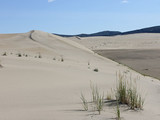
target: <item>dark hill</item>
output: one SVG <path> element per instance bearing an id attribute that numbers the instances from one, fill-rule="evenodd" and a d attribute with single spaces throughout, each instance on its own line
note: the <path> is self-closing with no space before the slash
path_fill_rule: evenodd
<path id="1" fill-rule="evenodd" d="M 89 34 L 83 34 L 73 35 L 69 35 L 55 34 L 63 37 L 71 37 L 75 36 L 82 37 L 87 37 L 102 36 L 109 36 L 124 35 L 130 34 L 143 33 L 160 33 L 160 26 L 153 26 L 155 27 L 150 27 L 136 30 L 124 32 L 114 31 L 105 31 Z"/>
<path id="2" fill-rule="evenodd" d="M 130 31 L 126 32 L 123 32 L 122 35 L 130 34 L 143 33 L 160 33 L 160 26 L 155 26 L 153 27 L 145 28 L 137 30 Z"/>

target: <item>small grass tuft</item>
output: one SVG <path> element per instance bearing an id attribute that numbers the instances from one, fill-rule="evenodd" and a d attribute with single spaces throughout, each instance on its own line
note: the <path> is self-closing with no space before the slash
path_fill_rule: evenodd
<path id="1" fill-rule="evenodd" d="M 61 59 L 61 62 L 64 62 L 63 56 Z"/>
<path id="2" fill-rule="evenodd" d="M 97 92 L 97 96 L 96 105 L 97 110 L 99 113 L 100 116 L 102 110 L 103 110 L 104 101 L 102 100 L 104 100 L 104 96 L 99 94 L 99 92 Z"/>
<path id="3" fill-rule="evenodd" d="M 16 54 L 19 56 L 17 57 L 22 57 L 21 53 Z"/>
<path id="4" fill-rule="evenodd" d="M 97 86 L 98 85 L 94 85 L 91 81 L 90 85 L 92 98 L 92 103 L 94 103 L 96 108 L 96 109 L 99 113 L 100 114 L 103 109 L 104 101 L 104 95 L 101 95 Z"/>
<path id="5" fill-rule="evenodd" d="M 81 97 L 80 98 L 82 102 L 82 105 L 85 111 L 88 111 L 88 103 L 86 99 L 82 93 L 81 92 Z"/>
<path id="6" fill-rule="evenodd" d="M 38 58 L 42 58 L 42 56 L 39 52 Z"/>
<path id="7" fill-rule="evenodd" d="M 0 68 L 4 68 L 3 67 L 1 63 L 1 60 L 0 62 Z"/>
<path id="8" fill-rule="evenodd" d="M 116 111 L 116 118 L 117 120 L 121 120 L 120 114 L 120 110 L 118 101 L 117 100 Z"/>
<path id="9" fill-rule="evenodd" d="M 96 68 L 92 71 L 97 72 L 99 71 L 98 68 Z"/>
<path id="10" fill-rule="evenodd" d="M 1 55 L 3 56 L 7 56 L 7 53 L 5 52 Z"/>

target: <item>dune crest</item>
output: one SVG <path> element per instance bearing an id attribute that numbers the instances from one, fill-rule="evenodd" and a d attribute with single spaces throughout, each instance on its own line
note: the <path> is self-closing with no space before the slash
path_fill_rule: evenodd
<path id="1" fill-rule="evenodd" d="M 143 119 L 148 120 L 152 119 L 159 120 L 160 102 L 159 90 L 160 84 L 156 79 L 144 76 L 124 66 L 96 54 L 82 45 L 73 41 L 69 38 L 65 38 L 40 31 L 34 30 L 27 33 L 0 35 L 0 63 L 3 67 L 0 71 L 1 80 L 0 81 L 0 119 L 5 120 L 78 120 L 88 120 L 99 119 L 97 120 L 115 119 L 115 112 L 113 106 L 104 106 L 104 112 L 103 110 L 99 116 L 97 111 L 92 110 L 88 112 L 84 111 L 81 103 L 80 96 L 82 91 L 88 100 L 90 100 L 90 82 L 96 83 L 106 96 L 108 90 L 109 90 L 116 84 L 116 71 L 124 71 L 128 75 L 132 74 L 133 78 L 139 76 L 140 80 L 137 80 L 137 84 L 141 85 L 141 89 L 147 90 L 148 95 L 146 99 L 146 103 L 144 106 L 144 110 L 140 112 L 129 111 L 122 108 L 122 117 L 127 120 Z"/>

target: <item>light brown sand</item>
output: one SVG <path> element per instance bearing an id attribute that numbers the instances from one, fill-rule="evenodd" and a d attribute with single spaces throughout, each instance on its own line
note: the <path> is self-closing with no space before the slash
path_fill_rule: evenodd
<path id="1" fill-rule="evenodd" d="M 160 49 L 155 49 L 139 50 L 133 49 L 135 50 L 129 49 L 123 50 L 119 49 L 121 50 L 96 50 L 95 52 L 103 56 L 113 60 L 119 63 L 121 63 L 128 66 L 137 71 L 145 75 L 151 76 L 156 78 L 160 79 Z"/>
<path id="2" fill-rule="evenodd" d="M 0 119 L 5 120 L 75 120 L 106 120 L 115 119 L 115 107 L 105 105 L 101 115 L 97 115 L 98 112 L 91 110 L 87 112 L 83 111 L 81 104 L 80 97 L 82 91 L 85 95 L 89 102 L 91 98 L 90 93 L 90 81 L 91 81 L 99 86 L 101 91 L 106 95 L 108 90 L 114 86 L 116 77 L 115 75 L 116 71 L 129 71 L 128 75 L 132 74 L 133 78 L 139 76 L 141 80 L 137 81 L 141 88 L 147 94 L 143 112 L 131 111 L 124 107 L 121 108 L 121 116 L 126 120 L 151 120 L 149 119 L 159 120 L 160 116 L 159 114 L 160 108 L 160 82 L 155 79 L 149 77 L 145 77 L 119 64 L 95 54 L 87 48 L 68 39 L 63 38 L 40 31 L 32 31 L 32 32 L 10 36 L 0 38 L 0 61 L 3 66 L 0 70 Z M 21 53 L 22 57 L 17 57 L 16 53 Z M 98 68 L 99 72 L 93 72 L 94 68 Z M 41 54 L 42 58 L 34 58 L 40 54 Z M 8 56 L 1 56 L 5 51 Z M 23 54 L 28 54 L 26 58 Z M 61 58 L 63 58 L 64 62 L 61 62 Z M 56 61 L 52 59 L 56 57 Z"/>

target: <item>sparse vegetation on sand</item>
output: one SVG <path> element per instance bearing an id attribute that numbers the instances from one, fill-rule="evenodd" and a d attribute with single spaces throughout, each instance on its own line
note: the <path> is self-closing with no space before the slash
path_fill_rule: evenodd
<path id="1" fill-rule="evenodd" d="M 92 71 L 97 72 L 99 71 L 98 68 L 96 68 Z"/>
<path id="2" fill-rule="evenodd" d="M 17 57 L 22 57 L 21 53 L 16 54 L 19 56 Z"/>
<path id="3" fill-rule="evenodd" d="M 81 93 L 81 97 L 80 97 L 82 101 L 82 105 L 85 111 L 88 111 L 88 103 L 86 99 L 83 94 L 84 93 Z"/>
<path id="4" fill-rule="evenodd" d="M 61 59 L 61 62 L 64 62 L 63 56 Z"/>
<path id="5" fill-rule="evenodd" d="M 55 56 L 53 59 L 54 60 L 56 60 Z"/>
<path id="6" fill-rule="evenodd" d="M 99 113 L 100 116 L 102 109 L 103 111 L 104 99 L 104 95 L 100 95 L 99 91 L 97 94 L 97 99 L 95 105 L 96 103 L 96 108 Z"/>
<path id="7" fill-rule="evenodd" d="M 1 55 L 3 56 L 7 56 L 7 53 L 5 52 Z"/>
<path id="8" fill-rule="evenodd" d="M 138 93 L 136 81 L 139 78 L 137 78 L 133 80 L 131 76 L 129 81 L 126 76 L 125 75 L 125 74 L 120 73 L 116 76 L 118 76 L 117 80 L 117 84 L 116 89 L 115 96 L 117 100 L 120 104 L 127 104 L 130 108 L 131 109 L 143 109 L 144 102 L 144 98 L 141 97 L 143 96 L 139 93 Z"/>
<path id="9" fill-rule="evenodd" d="M 120 71 L 117 75 L 117 82 L 116 87 L 115 89 L 111 89 L 111 93 L 110 91 L 107 95 L 107 100 L 110 100 L 112 102 L 117 101 L 116 104 L 116 110 L 115 115 L 116 113 L 116 118 L 117 120 L 121 120 L 120 104 L 125 104 L 130 107 L 129 108 L 129 109 L 134 110 L 141 110 L 143 109 L 144 101 L 145 100 L 142 96 L 138 91 L 136 81 L 139 79 L 137 78 L 133 79 L 130 74 L 130 78 L 128 78 L 125 72 L 121 73 Z M 90 107 L 89 108 L 90 104 L 93 109 L 94 110 L 98 111 L 99 114 L 101 114 L 102 109 L 103 111 L 104 103 L 104 94 L 100 94 L 100 92 L 96 84 L 95 86 L 91 81 L 90 85 L 91 91 L 91 102 L 88 102 L 82 93 L 80 99 L 81 97 L 83 107 L 85 111 L 88 111 Z"/>
<path id="10" fill-rule="evenodd" d="M 121 115 L 120 111 L 119 104 L 117 100 L 116 111 L 116 118 L 117 120 L 121 120 L 121 118 L 120 113 Z"/>
<path id="11" fill-rule="evenodd" d="M 1 63 L 1 60 L 0 62 L 0 68 L 4 68 L 3 67 Z"/>
<path id="12" fill-rule="evenodd" d="M 91 103 L 94 107 L 93 106 L 94 110 L 98 111 L 99 114 L 101 114 L 102 109 L 103 111 L 104 101 L 104 95 L 102 94 L 100 94 L 100 92 L 97 86 L 96 84 L 96 86 L 92 83 L 90 83 L 90 84 L 91 91 L 92 99 Z M 84 110 L 85 110 L 87 111 L 88 110 L 89 106 L 87 101 L 81 92 L 81 98 Z M 86 107 L 88 109 L 86 110 Z"/>
<path id="13" fill-rule="evenodd" d="M 38 58 L 42 58 L 42 56 L 39 52 Z"/>

